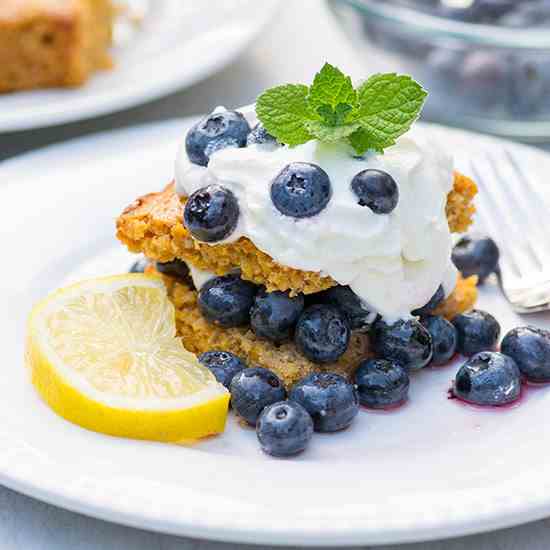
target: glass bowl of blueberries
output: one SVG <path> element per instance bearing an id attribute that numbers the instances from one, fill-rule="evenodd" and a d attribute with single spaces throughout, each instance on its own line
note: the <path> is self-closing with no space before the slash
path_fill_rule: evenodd
<path id="1" fill-rule="evenodd" d="M 390 70 L 413 75 L 430 92 L 424 112 L 428 118 L 449 124 L 527 141 L 550 142 L 550 0 L 328 0 L 329 5 L 369 68 L 386 72 Z"/>

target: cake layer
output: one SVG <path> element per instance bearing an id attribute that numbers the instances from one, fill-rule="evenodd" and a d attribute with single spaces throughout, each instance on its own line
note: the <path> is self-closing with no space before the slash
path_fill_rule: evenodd
<path id="1" fill-rule="evenodd" d="M 166 262 L 178 258 L 190 263 L 196 268 L 213 272 L 222 275 L 233 269 L 240 269 L 243 278 L 265 286 L 268 291 L 281 290 L 290 290 L 292 294 L 303 293 L 308 294 L 321 291 L 337 284 L 333 279 L 315 272 L 303 271 L 278 264 L 268 255 L 260 250 L 248 239 L 244 237 L 233 243 L 216 245 L 209 245 L 195 241 L 182 223 L 183 206 L 186 202 L 175 193 L 174 185 L 170 184 L 161 192 L 148 194 L 134 201 L 117 220 L 117 237 L 133 252 L 140 252 L 157 261 Z M 474 212 L 473 199 L 478 190 L 474 182 L 461 174 L 455 173 L 454 188 L 448 196 L 447 205 L 447 216 L 451 232 L 463 232 L 470 226 Z"/>
<path id="2" fill-rule="evenodd" d="M 221 328 L 210 323 L 203 318 L 197 304 L 197 292 L 191 289 L 185 282 L 162 275 L 168 290 L 168 294 L 175 307 L 177 329 L 186 348 L 196 354 L 212 350 L 230 351 L 242 358 L 251 366 L 256 365 L 271 369 L 282 379 L 287 387 L 313 372 L 329 371 L 340 373 L 348 379 L 360 362 L 368 356 L 368 337 L 366 333 L 354 332 L 347 351 L 337 363 L 322 365 L 313 364 L 300 353 L 292 342 L 278 346 L 255 335 L 250 328 Z M 475 276 L 468 279 L 459 278 L 456 289 L 440 308 L 450 318 L 473 307 L 477 294 Z"/>
<path id="3" fill-rule="evenodd" d="M 112 40 L 112 26 L 114 10 L 110 0 L 1 0 L 0 5 L 0 93 L 27 89 L 62 86 L 75 86 L 84 83 L 93 71 L 111 66 L 108 50 Z"/>

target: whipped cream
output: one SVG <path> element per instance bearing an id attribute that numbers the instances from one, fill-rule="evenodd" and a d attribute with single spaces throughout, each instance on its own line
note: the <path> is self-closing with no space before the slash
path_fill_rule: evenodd
<path id="1" fill-rule="evenodd" d="M 410 311 L 426 304 L 442 283 L 447 295 L 455 288 L 457 272 L 451 261 L 452 239 L 445 212 L 447 196 L 453 185 L 453 163 L 451 158 L 422 132 L 417 130 L 410 132 L 382 154 L 370 152 L 358 159 L 346 143 L 328 144 L 312 141 L 293 148 L 284 146 L 274 149 L 260 145 L 220 150 L 212 155 L 206 168 L 189 163 L 184 144 L 178 152 L 176 163 L 176 191 L 184 197 L 207 185 L 217 183 L 231 190 L 239 200 L 240 216 L 236 229 L 224 242 L 231 242 L 245 236 L 280 264 L 329 276 L 342 285 L 348 285 L 364 302 L 367 309 L 377 311 L 389 322 L 411 317 Z M 319 165 L 330 177 L 333 194 L 328 206 L 315 217 L 300 219 L 283 216 L 274 206 L 270 197 L 270 183 L 284 167 L 291 162 L 309 162 Z M 384 215 L 375 214 L 367 207 L 360 206 L 351 188 L 351 180 L 357 173 L 368 168 L 383 170 L 393 177 L 399 188 L 399 203 L 392 213 Z M 253 112 L 242 111 L 251 123 L 255 123 Z"/>

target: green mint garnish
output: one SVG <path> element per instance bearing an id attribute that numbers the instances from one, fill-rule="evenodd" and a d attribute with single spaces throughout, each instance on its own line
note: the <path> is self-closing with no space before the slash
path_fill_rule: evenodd
<path id="1" fill-rule="evenodd" d="M 311 86 L 289 84 L 269 89 L 258 97 L 256 108 L 258 117 L 269 133 L 283 143 L 293 146 L 315 139 L 325 142 L 347 140 L 359 155 L 371 148 L 380 152 L 394 144 L 398 137 L 407 132 L 420 113 L 427 94 L 425 90 L 409 76 L 392 73 L 374 75 L 355 89 L 349 76 L 344 75 L 338 68 L 326 63 L 316 76 Z"/>

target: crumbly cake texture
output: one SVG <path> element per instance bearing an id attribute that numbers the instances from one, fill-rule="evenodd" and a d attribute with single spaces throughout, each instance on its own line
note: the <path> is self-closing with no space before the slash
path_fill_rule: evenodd
<path id="1" fill-rule="evenodd" d="M 81 85 L 97 70 L 111 67 L 111 62 L 108 51 L 112 41 L 112 27 L 115 11 L 111 0 L 0 0 L 0 93 L 28 89 L 52 87 L 68 87 Z"/>
<path id="2" fill-rule="evenodd" d="M 354 331 L 347 351 L 337 362 L 324 365 L 318 365 L 311 362 L 300 353 L 292 342 L 278 346 L 255 335 L 249 327 L 237 328 L 221 328 L 205 320 L 201 314 L 197 303 L 198 293 L 183 282 L 171 277 L 161 275 L 166 285 L 169 297 L 175 307 L 176 327 L 185 347 L 196 355 L 211 350 L 220 350 L 229 351 L 244 359 L 249 366 L 262 366 L 275 372 L 288 387 L 311 373 L 327 371 L 338 373 L 349 379 L 361 361 L 369 356 L 368 334 Z M 476 278 L 463 279 L 459 277 L 456 289 L 439 308 L 449 319 L 473 307 L 477 295 L 476 286 Z M 149 267 L 148 272 L 155 273 L 154 268 Z"/>
<path id="3" fill-rule="evenodd" d="M 184 283 L 173 278 L 163 275 L 170 299 L 175 306 L 177 329 L 185 347 L 196 355 L 211 350 L 220 350 L 229 351 L 244 359 L 248 366 L 260 366 L 270 369 L 280 377 L 287 388 L 310 373 L 326 371 L 336 372 L 349 379 L 361 360 L 368 356 L 368 338 L 366 334 L 354 332 L 347 351 L 337 362 L 323 365 L 314 364 L 304 357 L 291 342 L 277 346 L 271 342 L 257 337 L 249 327 L 237 328 L 222 328 L 210 323 L 204 319 L 197 305 L 198 294 Z"/>
<path id="4" fill-rule="evenodd" d="M 214 245 L 201 243 L 192 238 L 182 222 L 183 209 L 186 199 L 180 199 L 175 191 L 175 187 L 172 182 L 161 192 L 148 194 L 134 201 L 117 220 L 117 237 L 130 251 L 145 254 L 148 258 L 161 262 L 168 262 L 178 258 L 187 262 L 199 269 L 210 271 L 222 275 L 234 269 L 240 269 L 242 278 L 266 287 L 268 292 L 277 290 L 308 294 L 324 290 L 337 284 L 333 279 L 315 272 L 297 270 L 277 263 L 267 254 L 258 249 L 249 239 L 244 237 L 233 243 Z M 449 194 L 446 208 L 450 229 L 454 232 L 463 232 L 470 226 L 475 209 L 472 202 L 477 190 L 475 183 L 465 176 L 455 173 L 454 188 Z"/>

